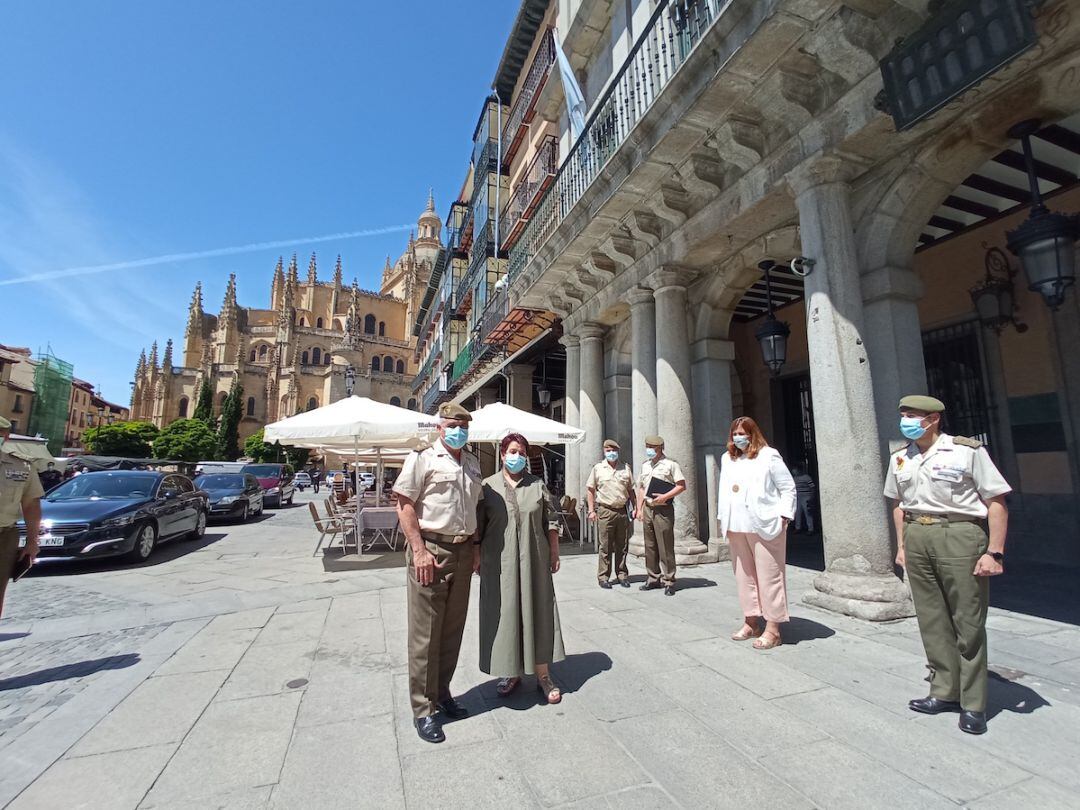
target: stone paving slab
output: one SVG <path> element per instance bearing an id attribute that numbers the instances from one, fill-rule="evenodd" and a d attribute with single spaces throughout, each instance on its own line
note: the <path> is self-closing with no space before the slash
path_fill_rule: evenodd
<path id="1" fill-rule="evenodd" d="M 541 705 L 530 678 L 509 701 L 495 696 L 495 679 L 478 671 L 477 586 L 472 589 L 470 618 L 453 687 L 473 716 L 446 726 L 447 743 L 434 747 L 416 738 L 408 703 L 404 573 L 400 568 L 352 570 L 340 559 L 313 558 L 310 521 L 295 507 L 248 526 L 220 526 L 207 543 L 177 545 L 147 566 L 90 565 L 24 580 L 9 593 L 11 616 L 0 621 L 0 691 L 0 805 L 24 808 L 171 808 L 505 807 L 891 807 L 1055 808 L 1080 807 L 1080 627 L 993 609 L 989 623 L 991 675 L 990 734 L 977 739 L 958 732 L 955 715 L 925 717 L 906 710 L 907 699 L 925 693 L 925 663 L 913 620 L 874 625 L 808 608 L 797 601 L 815 573 L 789 568 L 793 616 L 781 648 L 763 653 L 727 639 L 740 620 L 730 566 L 720 563 L 682 572 L 676 597 L 630 588 L 598 589 L 593 557 L 568 555 L 556 582 L 568 659 L 553 668 L 566 694 L 560 706 Z"/>

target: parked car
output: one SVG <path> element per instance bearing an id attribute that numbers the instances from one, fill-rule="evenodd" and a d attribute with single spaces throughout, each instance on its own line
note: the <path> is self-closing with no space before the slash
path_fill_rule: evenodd
<path id="1" fill-rule="evenodd" d="M 235 519 L 244 522 L 252 515 L 260 515 L 264 510 L 264 498 L 263 489 L 256 477 L 250 474 L 232 473 L 220 473 L 200 476 L 194 480 L 195 487 L 207 493 L 209 504 L 209 517 Z"/>
<path id="2" fill-rule="evenodd" d="M 195 471 L 195 476 L 206 475 L 217 473 L 239 473 L 248 462 L 203 461 L 196 462 Z"/>
<path id="3" fill-rule="evenodd" d="M 255 463 L 244 465 L 241 472 L 255 476 L 264 490 L 264 503 L 268 506 L 279 507 L 283 504 L 292 504 L 295 492 L 294 475 L 291 465 L 278 463 Z"/>
<path id="4" fill-rule="evenodd" d="M 196 489 L 191 480 L 184 475 L 149 471 L 101 471 L 84 473 L 54 488 L 41 499 L 42 515 L 38 560 L 76 560 L 126 555 L 131 561 L 145 561 L 161 541 L 183 538 L 199 538 L 205 533 L 208 511 L 207 494 Z M 25 524 L 19 521 L 20 542 L 25 544 Z"/>
<path id="5" fill-rule="evenodd" d="M 301 471 L 294 474 L 294 483 L 297 489 L 302 492 L 308 487 L 312 486 L 312 480 L 310 476 L 307 472 Z"/>

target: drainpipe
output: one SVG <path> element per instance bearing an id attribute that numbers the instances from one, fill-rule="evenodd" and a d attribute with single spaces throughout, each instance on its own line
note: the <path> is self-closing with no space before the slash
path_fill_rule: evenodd
<path id="1" fill-rule="evenodd" d="M 495 247 L 495 257 L 498 261 L 500 243 L 500 223 L 501 213 L 500 200 L 501 180 L 502 146 L 501 99 L 496 86 L 491 86 L 497 105 L 497 179 L 495 193 L 494 241 Z"/>

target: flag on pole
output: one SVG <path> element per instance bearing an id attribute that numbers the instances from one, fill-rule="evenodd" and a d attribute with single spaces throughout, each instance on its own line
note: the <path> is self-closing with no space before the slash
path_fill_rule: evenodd
<path id="1" fill-rule="evenodd" d="M 555 31 L 554 36 L 557 59 L 569 117 L 571 140 L 576 142 L 585 128 L 585 115 L 587 108 L 582 90 L 574 74 L 573 69 L 562 48 L 557 31 Z"/>

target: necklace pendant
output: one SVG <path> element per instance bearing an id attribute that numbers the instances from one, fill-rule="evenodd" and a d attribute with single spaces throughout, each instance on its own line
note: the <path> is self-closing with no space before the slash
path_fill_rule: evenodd
<path id="1" fill-rule="evenodd" d="M 734 484 L 732 488 L 732 491 L 736 493 L 739 492 L 740 488 L 738 484 Z"/>

